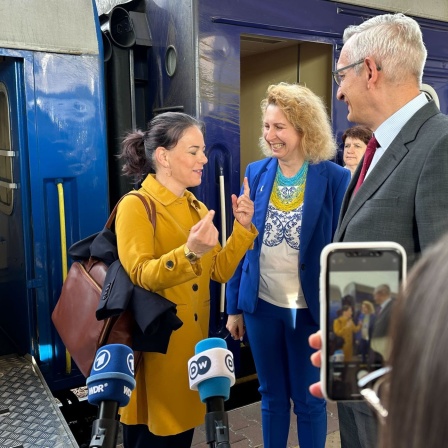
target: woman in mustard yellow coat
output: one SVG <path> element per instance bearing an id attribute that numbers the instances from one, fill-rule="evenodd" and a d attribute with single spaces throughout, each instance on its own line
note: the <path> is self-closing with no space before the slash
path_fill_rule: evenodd
<path id="1" fill-rule="evenodd" d="M 116 218 L 116 229 L 119 259 L 134 284 L 158 293 L 177 304 L 177 314 L 184 324 L 172 334 L 166 354 L 145 352 L 136 376 L 136 384 L 129 405 L 120 410 L 125 448 L 153 447 L 167 447 L 186 448 L 191 446 L 194 428 L 204 423 L 205 406 L 200 400 L 198 392 L 189 389 L 187 361 L 193 356 L 196 343 L 208 337 L 210 302 L 209 284 L 211 279 L 218 282 L 225 282 L 230 279 L 245 252 L 252 247 L 257 231 L 251 222 L 254 210 L 246 180 L 244 194 L 238 198 L 232 194 L 232 206 L 235 219 L 233 231 L 223 249 L 218 242 L 218 232 L 213 223 L 214 211 L 210 211 L 186 189 L 201 184 L 203 168 L 207 162 L 202 124 L 186 114 L 169 112 L 157 116 L 148 123 L 148 131 L 131 133 L 124 139 L 122 147 L 125 174 L 133 175 L 143 181 L 139 192 L 153 201 L 156 213 L 155 231 L 139 198 L 129 195 L 120 202 Z M 150 168 L 154 168 L 155 174 L 148 174 Z"/>
<path id="2" fill-rule="evenodd" d="M 343 349 L 344 355 L 344 361 L 351 361 L 353 357 L 353 338 L 354 334 L 358 332 L 361 328 L 361 324 L 356 325 L 353 320 L 352 317 L 353 312 L 352 307 L 348 305 L 343 305 L 341 312 L 341 316 L 334 320 L 333 324 L 333 328 L 334 332 L 337 336 L 342 337 L 344 341 Z"/>

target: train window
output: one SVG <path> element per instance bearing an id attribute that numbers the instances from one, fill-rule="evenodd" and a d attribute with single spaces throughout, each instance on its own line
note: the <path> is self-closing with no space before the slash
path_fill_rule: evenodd
<path id="1" fill-rule="evenodd" d="M 13 172 L 12 167 L 13 153 L 11 149 L 9 105 L 7 91 L 4 84 L 0 82 L 0 211 L 8 215 L 12 213 L 13 203 Z"/>

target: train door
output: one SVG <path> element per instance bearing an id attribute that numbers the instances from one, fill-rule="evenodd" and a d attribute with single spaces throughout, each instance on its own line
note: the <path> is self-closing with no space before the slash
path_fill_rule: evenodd
<path id="1" fill-rule="evenodd" d="M 24 221 L 23 216 L 24 203 L 27 199 L 26 194 L 29 181 L 28 174 L 26 148 L 24 142 L 23 101 L 21 89 L 23 82 L 23 60 L 11 57 L 0 57 L 0 306 L 2 310 L 0 317 L 0 354 L 19 353 L 29 353 L 32 339 L 31 316 L 33 312 L 31 305 L 32 301 L 32 291 L 27 286 L 27 278 L 31 278 L 29 260 L 33 259 L 30 241 L 30 229 Z M 19 323 L 28 322 L 25 326 Z M 25 258 L 25 252 L 30 254 Z"/>
<path id="2" fill-rule="evenodd" d="M 299 82 L 306 85 L 323 98 L 331 114 L 333 89 L 331 73 L 334 62 L 334 46 L 327 43 L 319 43 L 275 37 L 265 35 L 244 33 L 239 36 L 239 131 L 240 144 L 239 146 L 240 186 L 243 179 L 246 167 L 250 163 L 264 157 L 259 148 L 259 140 L 262 128 L 260 102 L 264 97 L 268 86 L 282 81 L 292 83 Z M 243 384 L 245 396 L 257 399 L 251 384 L 258 384 L 248 341 L 240 343 L 228 340 L 228 345 L 240 356 L 236 356 L 239 372 L 239 384 Z M 236 346 L 238 343 L 239 353 Z"/>

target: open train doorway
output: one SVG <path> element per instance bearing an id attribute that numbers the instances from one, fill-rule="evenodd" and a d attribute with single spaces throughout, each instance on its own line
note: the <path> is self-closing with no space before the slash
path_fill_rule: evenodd
<path id="1" fill-rule="evenodd" d="M 33 336 L 33 330 L 30 325 L 22 326 L 16 325 L 20 320 L 26 318 L 27 322 L 31 322 L 33 292 L 27 285 L 27 280 L 31 275 L 31 263 L 25 259 L 25 253 L 33 254 L 30 243 L 30 223 L 24 219 L 27 196 L 26 189 L 29 182 L 26 152 L 24 142 L 23 93 L 20 89 L 23 77 L 23 61 L 18 58 L 0 56 L 0 304 L 2 311 L 0 322 L 0 355 L 32 353 L 31 340 Z"/>
<path id="2" fill-rule="evenodd" d="M 242 183 L 246 167 L 250 163 L 264 157 L 259 147 L 259 140 L 262 130 L 262 121 L 260 104 L 265 95 L 268 86 L 279 82 L 300 83 L 310 88 L 323 99 L 331 116 L 333 90 L 331 73 L 333 69 L 334 59 L 334 45 L 251 34 L 241 34 L 240 39 L 240 139 L 240 183 Z M 250 350 L 250 340 L 245 338 L 240 347 L 241 358 L 240 374 L 235 389 L 241 386 L 248 403 L 255 399 L 256 395 L 254 388 L 258 381 Z M 236 395 L 232 393 L 231 399 Z"/>
<path id="3" fill-rule="evenodd" d="M 332 79 L 331 74 L 334 63 L 334 46 L 329 44 L 287 39 L 251 34 L 242 34 L 240 40 L 240 143 L 241 183 L 243 179 L 246 167 L 249 163 L 264 157 L 259 148 L 258 142 L 261 135 L 261 119 L 260 102 L 264 98 L 268 86 L 279 82 L 298 83 L 306 86 L 323 99 L 331 116 L 332 100 Z"/>

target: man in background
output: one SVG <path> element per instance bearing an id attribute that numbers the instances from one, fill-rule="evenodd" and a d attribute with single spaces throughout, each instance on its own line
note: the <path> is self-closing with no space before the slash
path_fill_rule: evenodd
<path id="1" fill-rule="evenodd" d="M 380 363 L 389 358 L 390 351 L 389 338 L 389 325 L 395 299 L 391 298 L 391 291 L 389 285 L 383 284 L 376 287 L 373 292 L 374 300 L 377 306 L 375 315 L 376 314 L 371 337 L 372 362 Z"/>

